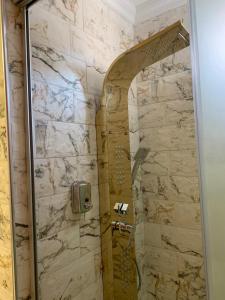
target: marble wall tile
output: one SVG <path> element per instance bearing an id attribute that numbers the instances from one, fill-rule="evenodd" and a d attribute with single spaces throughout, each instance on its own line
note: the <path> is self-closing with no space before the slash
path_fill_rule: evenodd
<path id="1" fill-rule="evenodd" d="M 74 91 L 65 87 L 60 87 L 53 85 L 49 84 L 46 82 L 37 81 L 33 81 L 32 92 L 32 107 L 33 113 L 35 120 L 50 120 L 66 122 L 74 122 L 75 115 Z"/>
<path id="2" fill-rule="evenodd" d="M 70 88 L 78 90 L 86 89 L 86 67 L 85 63 L 80 60 L 65 55 L 61 52 L 47 46 L 42 45 L 33 43 L 32 46 L 32 72 L 33 80 L 38 80 L 50 83 L 62 87 Z"/>
<path id="3" fill-rule="evenodd" d="M 77 296 L 73 299 L 76 300 L 90 299 L 95 300 L 103 300 L 103 289 L 102 280 L 98 280 L 98 281 L 91 284 L 86 288 Z"/>
<path id="4" fill-rule="evenodd" d="M 164 102 L 168 102 L 174 100 L 192 100 L 192 83 L 191 74 L 189 70 L 184 72 L 176 73 L 176 71 L 173 75 L 167 76 L 169 75 L 163 75 L 159 78 L 154 78 L 141 82 L 140 89 L 138 85 L 138 94 L 142 95 L 142 98 L 140 98 L 140 104 L 144 105 L 152 103 Z M 145 76 L 151 76 L 147 74 L 147 70 L 145 70 Z"/>
<path id="5" fill-rule="evenodd" d="M 202 238 L 201 234 L 202 233 L 197 230 L 193 230 L 176 227 L 162 225 L 161 228 L 161 235 L 162 247 L 166 249 L 170 249 L 176 251 L 180 253 L 187 254 L 199 257 L 202 257 Z"/>
<path id="6" fill-rule="evenodd" d="M 149 200 L 145 201 L 145 206 L 146 222 L 157 224 L 166 224 L 171 225 L 175 223 L 176 221 L 176 205 L 174 202 L 155 199 L 151 199 L 149 196 Z"/>
<path id="7" fill-rule="evenodd" d="M 194 124 L 188 124 L 181 127 L 174 125 L 169 126 L 161 127 L 148 128 L 140 129 L 141 146 L 145 148 L 150 148 L 150 150 L 155 152 L 159 151 L 178 150 L 183 150 L 194 149 L 196 144 L 195 137 L 195 128 Z"/>
<path id="8" fill-rule="evenodd" d="M 35 128 L 36 158 L 51 157 L 59 157 L 96 154 L 96 133 L 95 126 L 91 125 L 80 124 L 76 124 L 60 122 L 45 122 L 36 120 Z"/>
<path id="9" fill-rule="evenodd" d="M 81 28 L 83 27 L 83 1 L 81 0 L 65 0 L 67 1 L 59 0 L 53 0 L 55 1 L 47 0 L 41 0 L 38 4 L 41 8 L 48 11 L 52 14 L 56 16 L 58 16 L 62 19 Z"/>
<path id="10" fill-rule="evenodd" d="M 107 45 L 105 41 L 98 40 L 91 34 L 85 33 L 81 30 L 75 26 L 71 26 L 71 49 L 70 54 L 71 56 L 82 60 L 86 62 L 89 67 L 94 67 L 102 71 L 106 72 L 115 57 L 112 50 L 110 45 Z"/>
<path id="11" fill-rule="evenodd" d="M 103 84 L 106 73 L 106 71 L 98 67 L 94 66 L 87 66 L 87 89 L 89 93 L 94 93 L 98 95 L 101 95 L 103 87 Z"/>
<path id="12" fill-rule="evenodd" d="M 174 23 L 178 20 L 180 20 L 184 23 L 185 27 L 185 29 L 189 22 L 188 19 L 188 9 L 187 5 L 181 5 L 183 6 L 175 7 L 175 8 L 162 13 L 143 22 L 136 24 L 135 29 L 136 36 L 140 39 L 144 39 L 148 37 L 149 36 L 151 36 L 157 32 Z"/>
<path id="13" fill-rule="evenodd" d="M 201 221 L 200 208 L 198 203 L 179 203 L 171 201 L 159 200 L 160 197 L 157 197 L 154 193 L 153 197 L 150 193 L 144 194 L 143 199 L 144 199 L 145 207 L 146 222 L 157 224 L 161 224 L 170 225 L 176 226 L 180 228 L 195 229 L 200 230 L 201 226 Z"/>
<path id="14" fill-rule="evenodd" d="M 154 175 L 166 175 L 168 174 L 169 166 L 169 157 L 168 152 L 164 151 L 165 152 L 149 152 L 141 167 L 142 169 L 142 176 Z"/>
<path id="15" fill-rule="evenodd" d="M 194 109 L 193 102 L 192 100 L 188 101 L 184 101 L 176 100 L 175 101 L 167 102 L 165 108 L 165 124 L 169 125 L 176 124 L 176 125 L 181 127 L 189 124 L 193 124 L 195 123 L 194 114 Z"/>
<path id="16" fill-rule="evenodd" d="M 56 271 L 61 269 L 67 265 L 72 265 L 72 263 L 80 257 L 80 236 L 79 223 L 75 226 L 71 226 L 61 231 L 60 231 L 53 235 L 43 239 L 37 240 L 38 262 L 38 271 L 39 281 L 43 281 L 41 279 L 47 276 L 52 276 Z"/>
<path id="17" fill-rule="evenodd" d="M 169 275 L 161 273 L 155 271 L 150 269 L 147 274 L 146 292 L 147 292 L 145 296 L 147 300 L 148 299 L 166 299 L 170 300 L 177 299 L 184 299 L 189 300 L 187 292 L 188 288 L 188 284 L 184 281 L 180 279 L 176 276 Z"/>
<path id="18" fill-rule="evenodd" d="M 142 176 L 141 188 L 143 194 L 143 198 L 146 203 L 151 199 L 152 200 L 169 200 L 169 199 L 168 195 L 170 190 L 170 186 L 169 181 L 167 176 L 159 176 L 153 175 L 147 174 L 149 175 Z"/>
<path id="19" fill-rule="evenodd" d="M 79 180 L 87 181 L 87 182 L 91 183 L 92 186 L 98 185 L 98 174 L 97 161 L 96 156 L 92 155 L 90 156 L 81 156 L 77 159 L 79 159 L 78 167 L 79 166 L 78 172 Z"/>
<path id="20" fill-rule="evenodd" d="M 60 194 L 52 196 L 48 196 L 41 198 L 36 199 L 36 222 L 38 238 L 41 239 L 54 234 L 70 226 L 74 225 L 79 222 L 80 217 L 72 213 L 71 202 L 71 196 L 69 191 L 68 193 Z"/>
<path id="21" fill-rule="evenodd" d="M 200 207 L 199 203 L 192 203 L 194 204 L 186 203 L 176 203 L 175 208 L 175 225 L 180 227 L 194 229 L 198 229 L 200 232 L 201 230 L 201 218 Z"/>
<path id="22" fill-rule="evenodd" d="M 203 259 L 195 256 L 179 254 L 177 257 L 178 274 L 179 278 L 181 278 L 185 280 L 185 281 L 189 283 L 188 287 L 188 299 L 207 299 L 206 294 L 205 272 Z"/>
<path id="23" fill-rule="evenodd" d="M 85 289 L 96 281 L 95 264 L 94 260 L 94 256 L 91 252 L 90 254 L 86 255 L 81 258 L 77 259 L 75 263 L 76 271 L 74 269 L 74 264 L 69 264 L 65 265 L 61 268 L 50 274 L 46 273 L 42 278 L 39 285 L 41 299 L 45 300 L 49 299 L 49 295 L 51 295 L 52 299 L 60 299 L 60 297 L 66 299 L 73 299 L 81 293 Z"/>
<path id="24" fill-rule="evenodd" d="M 84 180 L 94 185 L 98 185 L 97 167 L 96 156 L 81 156 L 79 157 L 65 157 L 61 158 L 39 159 L 35 159 L 35 189 L 36 197 L 40 197 L 49 196 L 56 194 L 65 193 L 69 191 L 73 182 L 77 180 Z"/>
<path id="25" fill-rule="evenodd" d="M 170 151 L 169 154 L 169 174 L 173 176 L 192 176 L 196 177 L 198 175 L 197 164 L 196 151 L 194 150 L 183 150 L 181 151 Z"/>
<path id="26" fill-rule="evenodd" d="M 89 34 L 96 38 L 96 39 L 106 43 L 108 44 L 109 42 L 110 37 L 109 33 L 110 33 L 109 29 L 110 23 L 108 22 L 109 18 L 109 9 L 105 3 L 104 5 L 104 2 L 100 0 L 96 0 L 95 2 L 86 0 L 84 0 L 84 32 Z"/>
<path id="27" fill-rule="evenodd" d="M 178 82 L 185 83 L 182 80 L 183 77 L 189 73 L 189 75 L 191 70 L 190 49 L 186 48 L 166 58 L 161 60 L 161 61 L 143 69 L 137 76 L 137 82 L 146 81 L 156 81 L 155 84 L 157 84 L 157 80 L 161 81 L 161 86 L 165 82 L 167 83 L 168 91 L 171 91 L 170 87 L 174 82 L 175 77 L 171 77 L 172 82 L 170 82 L 170 75 L 177 75 Z M 184 86 L 190 88 L 190 78 Z M 180 90 L 174 85 L 176 91 Z M 177 94 L 172 93 L 173 97 Z M 162 93 L 162 88 L 161 91 Z"/>
<path id="28" fill-rule="evenodd" d="M 198 178 L 190 176 L 186 177 L 182 176 L 161 176 L 153 174 L 147 173 L 142 175 L 141 186 L 143 197 L 147 202 L 149 199 L 173 201 L 188 203 L 199 203 L 199 191 Z"/>
<path id="29" fill-rule="evenodd" d="M 161 227 L 159 224 L 149 223 L 145 222 L 144 226 L 145 238 L 145 246 L 152 246 L 160 248 L 161 246 Z"/>
<path id="30" fill-rule="evenodd" d="M 35 192 L 37 197 L 41 197 L 60 193 L 64 193 L 69 191 L 73 182 L 78 179 L 78 162 L 77 158 L 71 157 L 64 158 L 48 159 L 41 159 L 35 160 Z"/>
<path id="31" fill-rule="evenodd" d="M 158 127 L 166 126 L 175 125 L 179 127 L 184 127 L 185 125 L 194 124 L 194 110 L 192 101 L 172 100 L 172 101 L 156 103 L 148 104 L 140 106 L 139 113 L 139 120 L 141 128 L 145 128 Z"/>
<path id="32" fill-rule="evenodd" d="M 54 159 L 41 159 L 39 160 L 35 160 L 34 164 L 35 192 L 36 198 L 41 197 L 53 195 L 54 191 L 54 184 L 53 178 L 52 171 L 54 167 Z M 70 169 L 73 170 L 73 168 Z"/>
<path id="33" fill-rule="evenodd" d="M 61 51 L 66 54 L 70 54 L 70 24 L 54 15 L 47 10 L 42 8 L 36 5 L 29 10 L 30 28 L 31 36 L 31 40 L 32 44 L 41 44 Z M 41 4 L 44 1 L 40 1 Z"/>
<path id="34" fill-rule="evenodd" d="M 84 255 L 85 255 L 90 252 L 90 253 L 97 249 L 100 249 L 101 244 L 100 235 L 100 223 L 98 218 L 92 218 L 89 220 L 83 220 L 85 221 L 81 222 L 80 229 L 80 246 L 81 256 Z"/>
<path id="35" fill-rule="evenodd" d="M 151 103 L 153 104 L 144 105 L 140 105 L 138 113 L 139 113 L 138 118 L 139 123 L 140 121 L 140 127 L 141 129 L 145 128 L 158 127 L 165 126 L 165 119 L 166 115 L 165 113 L 166 107 L 164 103 Z"/>
<path id="36" fill-rule="evenodd" d="M 147 246 L 145 250 L 144 264 L 144 268 L 148 269 L 148 268 L 157 272 L 174 276 L 176 276 L 178 272 L 177 265 L 177 256 L 175 252 L 174 251 L 166 250 L 159 248 L 155 247 Z"/>
<path id="37" fill-rule="evenodd" d="M 110 19 L 109 33 L 111 37 L 111 38 L 116 42 L 112 45 L 116 55 L 116 52 L 123 52 L 128 49 L 132 47 L 134 44 L 133 31 L 133 27 L 131 23 L 126 20 L 118 14 L 112 9 L 109 9 L 109 21 Z"/>
<path id="38" fill-rule="evenodd" d="M 78 123 L 91 125 L 95 125 L 96 116 L 96 112 L 99 100 L 99 97 L 94 94 L 82 93 L 76 93 L 75 96 L 75 122 Z"/>
<path id="39" fill-rule="evenodd" d="M 168 191 L 168 198 L 175 201 L 179 201 L 193 203 L 199 203 L 200 199 L 199 190 L 199 181 L 198 177 L 190 176 L 192 177 L 174 176 L 169 176 L 170 186 L 171 187 Z"/>

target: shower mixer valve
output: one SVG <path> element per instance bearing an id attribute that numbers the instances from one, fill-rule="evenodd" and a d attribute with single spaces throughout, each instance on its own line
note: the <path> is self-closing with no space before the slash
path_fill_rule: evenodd
<path id="1" fill-rule="evenodd" d="M 134 231 L 135 227 L 135 225 L 133 225 L 117 221 L 113 221 L 111 224 L 113 232 L 115 230 L 119 230 L 121 232 L 128 232 L 130 233 Z"/>
<path id="2" fill-rule="evenodd" d="M 114 210 L 117 214 L 122 215 L 128 214 L 128 207 L 129 205 L 125 203 L 116 203 L 114 207 Z"/>

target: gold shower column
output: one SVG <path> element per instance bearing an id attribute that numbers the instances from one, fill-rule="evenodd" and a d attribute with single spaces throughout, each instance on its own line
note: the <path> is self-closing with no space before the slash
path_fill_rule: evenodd
<path id="1" fill-rule="evenodd" d="M 135 219 L 132 195 L 132 189 L 131 166 L 128 115 L 128 91 L 133 78 L 144 68 L 188 46 L 189 46 L 189 35 L 180 22 L 177 22 L 164 30 L 127 51 L 118 58 L 111 66 L 105 79 L 101 104 L 97 116 L 97 130 L 100 198 L 100 210 L 102 242 L 103 272 L 104 296 L 104 300 L 136 300 L 138 295 L 137 286 L 137 275 L 135 261 L 135 249 L 133 240 L 129 243 L 130 234 L 126 233 L 122 235 L 119 231 L 112 232 L 111 225 L 112 221 L 119 221 L 134 225 Z M 113 210 L 114 206 L 116 202 L 121 202 L 129 204 L 129 210 L 127 215 L 119 215 Z"/>

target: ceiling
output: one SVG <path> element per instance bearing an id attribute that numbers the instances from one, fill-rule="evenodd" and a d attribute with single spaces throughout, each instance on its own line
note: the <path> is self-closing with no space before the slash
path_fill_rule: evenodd
<path id="1" fill-rule="evenodd" d="M 173 8 L 178 7 L 188 2 L 186 1 L 188 0 L 121 0 L 102 0 L 105 2 L 109 5 L 114 9 L 116 10 L 128 20 L 133 23 L 139 23 L 143 22 L 152 17 L 154 17 L 168 10 Z"/>
<path id="2" fill-rule="evenodd" d="M 136 23 L 144 22 L 146 20 L 152 17 L 154 17 L 168 10 L 178 7 L 187 3 L 187 0 L 133 0 L 134 5 L 135 3 L 136 9 Z"/>

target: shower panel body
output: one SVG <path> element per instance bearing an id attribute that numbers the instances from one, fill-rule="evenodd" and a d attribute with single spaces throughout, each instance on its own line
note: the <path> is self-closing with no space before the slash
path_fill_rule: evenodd
<path id="1" fill-rule="evenodd" d="M 131 231 L 127 230 L 112 230 L 112 224 L 125 224 L 135 228 L 135 224 L 134 203 L 132 189 L 132 177 L 129 132 L 128 103 L 128 90 L 133 79 L 141 70 L 174 53 L 189 46 L 189 35 L 180 22 L 175 23 L 148 39 L 130 49 L 116 59 L 109 69 L 104 82 L 103 93 L 96 121 L 97 131 L 99 176 L 100 206 L 103 270 L 104 300 L 134 300 L 138 299 L 138 292 L 141 284 L 136 261 L 134 238 Z M 122 203 L 126 203 L 129 208 L 124 214 L 119 214 L 115 207 L 116 203 Z"/>

